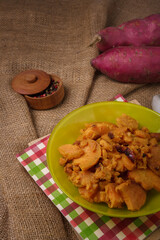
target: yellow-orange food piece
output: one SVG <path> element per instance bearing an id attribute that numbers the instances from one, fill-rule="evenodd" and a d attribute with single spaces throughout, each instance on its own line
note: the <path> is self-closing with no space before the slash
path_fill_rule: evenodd
<path id="1" fill-rule="evenodd" d="M 77 158 L 76 157 L 73 161 L 73 165 L 79 165 L 82 170 L 86 170 L 90 168 L 96 164 L 98 162 L 101 155 L 101 150 L 100 146 L 97 142 L 90 139 L 89 139 L 86 146 L 83 149 L 84 153 L 81 157 Z"/>
<path id="2" fill-rule="evenodd" d="M 106 185 L 105 190 L 107 197 L 107 202 L 109 207 L 112 208 L 122 208 L 122 206 L 124 202 L 124 201 L 121 195 L 117 190 L 116 192 L 116 186 L 118 186 L 114 183 L 110 183 Z"/>
<path id="3" fill-rule="evenodd" d="M 124 201 L 121 196 L 116 190 L 116 186 L 118 186 L 114 183 L 109 183 L 105 186 L 105 190 L 103 191 L 98 191 L 96 192 L 98 193 L 94 194 L 93 199 L 94 202 L 103 202 L 107 203 L 110 208 L 122 208 Z"/>
<path id="4" fill-rule="evenodd" d="M 63 145 L 59 147 L 59 151 L 62 156 L 68 160 L 72 160 L 72 159 L 80 157 L 84 152 L 83 151 L 79 146 L 70 144 L 66 144 L 64 145 Z"/>
<path id="5" fill-rule="evenodd" d="M 157 175 L 160 177 L 160 145 L 156 145 L 158 146 L 153 146 L 151 150 L 151 155 L 152 155 L 150 159 L 148 159 L 148 165 L 151 170 Z"/>
<path id="6" fill-rule="evenodd" d="M 116 187 L 116 189 L 121 195 L 123 199 L 127 206 L 128 210 L 134 211 L 138 210 L 145 204 L 146 198 L 146 193 L 142 187 L 135 183 L 125 182 Z"/>
<path id="7" fill-rule="evenodd" d="M 130 172 L 129 171 L 128 177 L 137 183 L 141 184 L 142 187 L 146 190 L 151 190 L 153 188 L 157 190 L 158 191 L 160 191 L 160 177 L 155 174 L 149 169 L 142 170 L 138 169 L 136 169 L 134 170 Z"/>
<path id="8" fill-rule="evenodd" d="M 132 131 L 138 129 L 138 122 L 136 120 L 125 114 L 121 114 L 123 115 L 119 117 L 116 122 L 117 122 L 117 126 L 121 128 L 122 127 L 126 127 L 130 130 Z"/>
<path id="9" fill-rule="evenodd" d="M 82 135 L 83 139 L 96 139 L 102 135 L 109 132 L 112 129 L 116 128 L 116 126 L 114 124 L 106 122 L 94 122 L 96 123 L 86 124 L 86 129 L 82 131 Z"/>

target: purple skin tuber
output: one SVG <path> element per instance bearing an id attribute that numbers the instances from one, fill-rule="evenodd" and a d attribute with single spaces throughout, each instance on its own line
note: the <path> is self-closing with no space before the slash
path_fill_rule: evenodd
<path id="1" fill-rule="evenodd" d="M 134 19 L 130 21 L 126 22 L 122 24 L 117 27 L 108 27 L 100 31 L 95 37 L 94 41 L 99 41 L 97 44 L 98 49 L 102 52 L 103 52 L 113 47 L 122 46 L 160 46 L 160 14 L 154 14 L 142 19 Z"/>
<path id="2" fill-rule="evenodd" d="M 109 77 L 120 82 L 127 83 L 139 83 L 137 84 L 146 83 L 156 83 L 160 82 L 160 47 L 141 47 L 126 46 L 122 47 L 118 47 L 110 49 L 101 54 L 97 57 L 91 61 L 91 65 L 98 70 Z"/>

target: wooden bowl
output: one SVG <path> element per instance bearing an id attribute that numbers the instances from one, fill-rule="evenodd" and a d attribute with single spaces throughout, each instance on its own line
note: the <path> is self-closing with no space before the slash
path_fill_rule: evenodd
<path id="1" fill-rule="evenodd" d="M 50 77 L 59 83 L 58 85 L 58 89 L 52 94 L 47 96 L 34 98 L 34 97 L 28 95 L 24 95 L 25 98 L 29 106 L 34 109 L 40 110 L 49 109 L 56 106 L 63 100 L 64 96 L 64 88 L 62 80 L 57 76 L 53 74 L 51 74 Z"/>

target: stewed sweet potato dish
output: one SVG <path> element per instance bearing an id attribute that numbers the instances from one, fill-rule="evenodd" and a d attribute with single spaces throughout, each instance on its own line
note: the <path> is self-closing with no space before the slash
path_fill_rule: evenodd
<path id="1" fill-rule="evenodd" d="M 68 176 L 69 180 L 78 188 L 80 195 L 88 201 L 100 203 L 101 202 L 107 203 L 110 208 L 121 208 L 126 205 L 128 210 L 135 211 L 140 209 L 145 204 L 148 190 L 154 189 L 160 192 L 160 146 L 158 143 L 160 139 L 160 134 L 156 133 L 150 133 L 146 127 L 139 128 L 138 122 L 134 119 L 126 114 L 122 114 L 119 118 L 116 119 L 116 124 L 105 122 L 96 122 L 86 124 L 84 128 L 80 130 L 80 135 L 73 144 L 66 144 L 59 147 L 59 151 L 62 156 L 59 161 L 60 165 L 64 167 L 64 170 Z"/>

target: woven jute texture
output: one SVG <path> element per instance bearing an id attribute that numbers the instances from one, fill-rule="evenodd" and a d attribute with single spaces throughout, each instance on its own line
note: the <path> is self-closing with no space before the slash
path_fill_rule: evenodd
<path id="1" fill-rule="evenodd" d="M 99 30 L 109 26 L 115 26 L 125 21 L 135 18 L 142 18 L 151 14 L 160 12 L 160 0 L 60 0 L 1 0 L 0 3 L 0 154 L 1 152 L 0 173 L 1 188 L 0 197 L 0 239 L 25 240 L 48 240 L 53 239 L 61 240 L 65 239 L 72 240 L 77 238 L 73 230 L 66 220 L 57 209 L 31 179 L 28 174 L 18 162 L 15 155 L 25 148 L 26 148 L 29 142 L 37 138 L 50 133 L 56 124 L 68 113 L 75 109 L 88 103 L 109 100 L 119 93 L 124 95 L 128 100 L 135 98 L 143 105 L 151 108 L 151 102 L 153 95 L 160 93 L 160 84 L 143 85 L 118 83 L 95 71 L 90 64 L 90 60 L 98 55 L 96 47 L 88 47 L 93 37 Z M 25 101 L 24 97 L 13 91 L 11 87 L 11 82 L 14 76 L 20 72 L 29 69 L 39 69 L 47 72 L 56 74 L 63 80 L 65 88 L 65 98 L 61 104 L 55 108 L 49 110 L 39 111 L 30 109 Z"/>

